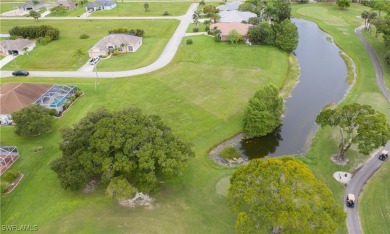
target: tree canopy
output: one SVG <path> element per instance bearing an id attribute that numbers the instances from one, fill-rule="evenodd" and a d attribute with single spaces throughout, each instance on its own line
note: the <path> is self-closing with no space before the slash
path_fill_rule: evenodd
<path id="1" fill-rule="evenodd" d="M 386 116 L 382 113 L 375 110 L 370 105 L 363 105 L 356 103 L 351 104 L 335 109 L 327 107 L 316 117 L 316 123 L 323 127 L 328 126 L 336 128 L 339 130 L 340 140 L 338 156 L 344 161 L 346 158 L 346 153 L 353 144 L 357 145 L 360 153 L 367 155 L 374 149 L 384 145 L 390 138 L 390 126 L 387 122 Z"/>
<path id="2" fill-rule="evenodd" d="M 298 44 L 298 40 L 299 38 L 297 26 L 289 20 L 285 20 L 280 23 L 281 24 L 276 24 L 274 25 L 275 37 L 275 46 L 285 51 L 290 52 L 294 51 L 297 48 Z"/>
<path id="3" fill-rule="evenodd" d="M 130 108 L 112 113 L 104 109 L 92 112 L 71 128 L 62 129 L 62 136 L 63 140 L 60 146 L 62 157 L 52 162 L 52 168 L 57 174 L 61 184 L 65 189 L 76 190 L 81 188 L 94 176 L 100 177 L 102 183 L 108 186 L 106 191 L 109 196 L 120 199 L 131 196 L 135 190 L 147 193 L 157 190 L 159 182 L 167 176 L 178 174 L 183 168 L 186 161 L 194 155 L 189 144 L 183 142 L 173 134 L 171 130 L 165 125 L 158 116 L 143 114 L 140 109 Z"/>
<path id="4" fill-rule="evenodd" d="M 337 206 L 330 191 L 323 182 L 316 179 L 310 169 L 301 162 L 290 157 L 278 159 L 256 159 L 252 160 L 245 166 L 238 168 L 230 180 L 231 184 L 228 193 L 228 200 L 231 205 L 232 209 L 237 215 L 235 228 L 242 233 L 333 233 L 337 228 L 339 223 L 345 222 L 346 215 L 344 213 L 342 207 Z"/>
<path id="5" fill-rule="evenodd" d="M 50 131 L 53 123 L 53 118 L 50 114 L 50 109 L 41 106 L 37 104 L 35 104 L 26 107 L 12 114 L 12 118 L 15 123 L 15 134 L 23 136 L 33 136 L 38 135 L 42 133 Z"/>
<path id="6" fill-rule="evenodd" d="M 243 130 L 246 137 L 250 138 L 258 136 L 263 136 L 271 132 L 276 128 L 282 124 L 282 115 L 284 108 L 284 104 L 283 100 L 279 95 L 279 90 L 275 86 L 271 85 L 267 85 L 262 89 L 256 92 L 253 98 L 250 99 L 249 103 L 244 115 L 243 124 L 244 125 Z"/>
<path id="7" fill-rule="evenodd" d="M 353 0 L 336 0 L 336 4 L 341 8 L 345 8 L 350 7 L 350 5 L 352 1 Z"/>

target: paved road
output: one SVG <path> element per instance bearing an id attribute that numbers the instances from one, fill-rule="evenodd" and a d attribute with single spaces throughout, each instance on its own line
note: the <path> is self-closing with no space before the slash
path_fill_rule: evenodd
<path id="1" fill-rule="evenodd" d="M 169 64 L 173 58 L 182 40 L 185 35 L 186 31 L 192 20 L 192 16 L 194 12 L 198 7 L 198 3 L 193 3 L 189 8 L 186 14 L 182 16 L 176 17 L 103 17 L 96 17 L 96 19 L 162 19 L 166 19 L 171 18 L 180 19 L 180 23 L 178 27 L 169 41 L 158 59 L 150 65 L 140 68 L 132 70 L 127 71 L 105 72 L 79 71 L 65 71 L 61 72 L 57 71 L 30 71 L 30 76 L 35 77 L 54 77 L 77 78 L 111 78 L 128 77 L 148 73 L 159 69 Z M 7 77 L 12 76 L 12 71 L 0 71 L 0 77 Z M 90 17 L 87 19 L 91 19 L 94 17 Z M 1 17 L 0 20 L 1 20 L 5 17 Z"/>
<path id="2" fill-rule="evenodd" d="M 358 213 L 359 202 L 359 196 L 361 191 L 363 187 L 367 181 L 384 162 L 378 159 L 378 152 L 373 155 L 373 156 L 352 178 L 348 184 L 346 188 L 344 196 L 344 201 L 349 193 L 355 194 L 356 203 L 354 208 L 348 208 L 344 202 L 345 209 L 347 213 L 347 226 L 349 234 L 362 234 L 362 231 Z M 373 50 L 361 33 L 361 30 L 365 27 L 363 26 L 356 29 L 355 31 L 360 39 L 363 43 L 370 56 L 374 66 L 375 70 L 377 83 L 381 90 L 384 96 L 390 101 L 390 93 L 386 86 L 384 82 L 382 70 L 379 62 Z M 383 149 L 390 150 L 390 140 Z"/>

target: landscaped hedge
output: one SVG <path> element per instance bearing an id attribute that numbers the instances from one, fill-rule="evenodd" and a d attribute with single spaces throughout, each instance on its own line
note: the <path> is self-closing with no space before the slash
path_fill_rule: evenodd
<path id="1" fill-rule="evenodd" d="M 1 178 L 0 189 L 0 193 L 6 193 L 9 186 L 9 185 L 17 179 L 21 173 L 20 171 L 13 169 L 9 169 L 8 171 L 3 174 Z"/>
<path id="2" fill-rule="evenodd" d="M 134 36 L 143 37 L 144 35 L 144 30 L 142 29 L 134 29 L 118 28 L 114 28 L 116 29 L 112 29 L 107 33 L 112 34 L 121 34 L 119 33 L 127 34 L 136 35 Z"/>
<path id="3" fill-rule="evenodd" d="M 55 40 L 59 39 L 60 34 L 59 30 L 49 25 L 42 25 L 38 26 L 16 26 L 9 30 L 9 34 L 12 36 L 20 36 L 24 38 L 36 39 L 37 38 L 43 38 L 47 37 L 51 39 L 51 40 Z"/>

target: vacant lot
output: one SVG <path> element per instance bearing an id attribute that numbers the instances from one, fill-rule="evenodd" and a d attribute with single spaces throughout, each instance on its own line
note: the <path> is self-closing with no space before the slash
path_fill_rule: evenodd
<path id="1" fill-rule="evenodd" d="M 226 43 L 215 43 L 211 37 L 192 37 L 194 43 L 190 45 L 182 44 L 174 61 L 167 67 L 152 74 L 126 79 L 101 79 L 96 91 L 93 79 L 55 79 L 21 78 L 22 81 L 56 83 L 68 83 L 77 84 L 86 94 L 72 106 L 63 118 L 56 120 L 55 128 L 51 133 L 32 138 L 17 137 L 13 132 L 13 128 L 1 128 L 2 133 L 1 144 L 18 146 L 22 156 L 14 166 L 26 174 L 21 183 L 11 194 L 2 196 L 1 217 L 1 224 L 16 224 L 33 223 L 39 225 L 39 230 L 44 233 L 123 233 L 234 233 L 234 217 L 229 211 L 225 198 L 216 192 L 217 181 L 233 173 L 232 169 L 219 169 L 210 164 L 207 154 L 208 150 L 222 140 L 237 133 L 241 128 L 241 116 L 246 103 L 256 90 L 271 82 L 278 86 L 282 86 L 288 67 L 287 54 L 271 47 L 251 47 L 244 45 L 230 45 Z M 49 168 L 49 163 L 60 155 L 58 144 L 60 140 L 59 129 L 75 123 L 89 111 L 105 106 L 110 109 L 119 109 L 130 105 L 139 107 L 148 113 L 158 114 L 182 138 L 193 143 L 197 156 L 189 162 L 188 166 L 181 176 L 167 180 L 159 194 L 155 195 L 157 202 L 152 210 L 138 209 L 127 209 L 120 207 L 113 201 L 105 197 L 101 189 L 92 194 L 71 193 L 60 188 L 58 179 Z M 40 153 L 33 153 L 32 149 L 37 146 L 43 146 L 44 150 Z M 0 79 L 0 82 L 12 82 L 14 78 Z"/>
<path id="2" fill-rule="evenodd" d="M 174 2 L 176 3 L 170 2 L 149 2 L 149 11 L 145 11 L 144 2 L 124 2 L 117 1 L 117 7 L 110 10 L 92 12 L 91 16 L 95 17 L 102 16 L 162 16 L 166 10 L 170 16 L 177 16 L 184 15 L 187 11 L 191 3 L 192 2 Z"/>
<path id="3" fill-rule="evenodd" d="M 77 70 L 88 61 L 88 55 L 84 56 L 81 61 L 73 56 L 74 52 L 80 48 L 86 53 L 94 44 L 107 35 L 110 29 L 119 28 L 135 29 L 139 28 L 144 30 L 145 34 L 142 47 L 135 53 L 130 53 L 122 55 L 114 59 L 105 60 L 99 63 L 99 71 L 124 70 L 128 70 L 148 65 L 157 59 L 175 30 L 179 22 L 176 20 L 133 20 L 129 21 L 123 20 L 108 20 L 104 21 L 98 20 L 66 20 L 62 21 L 54 20 L 37 21 L 27 20 L 20 20 L 16 21 L 6 20 L 2 20 L 0 24 L 1 26 L 1 33 L 7 33 L 10 28 L 19 25 L 38 25 L 45 24 L 50 25 L 60 30 L 60 39 L 52 42 L 46 45 L 39 45 L 31 52 L 26 55 L 20 56 L 16 59 L 16 63 L 9 63 L 2 69 L 7 70 L 23 69 L 30 70 L 57 70 L 61 71 L 72 70 Z M 79 39 L 80 34 L 85 34 L 89 35 L 89 39 Z"/>

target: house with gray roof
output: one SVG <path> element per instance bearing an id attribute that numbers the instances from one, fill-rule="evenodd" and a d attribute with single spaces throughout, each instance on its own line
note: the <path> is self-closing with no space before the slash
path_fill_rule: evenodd
<path id="1" fill-rule="evenodd" d="M 35 41 L 33 40 L 23 39 L 19 38 L 15 40 L 4 40 L 0 41 L 0 54 L 4 56 L 15 54 L 17 55 L 22 54 L 24 54 L 27 50 L 27 52 L 32 50 L 36 45 Z"/>
<path id="2" fill-rule="evenodd" d="M 69 10 L 73 10 L 77 8 L 77 3 L 69 0 L 58 0 L 58 1 L 53 3 L 50 7 L 51 8 L 57 7 L 58 6 L 62 6 L 66 9 Z"/>
<path id="3" fill-rule="evenodd" d="M 41 8 L 46 8 L 46 3 L 42 1 L 38 1 L 34 3 L 33 1 L 29 1 L 27 2 L 26 2 L 18 6 L 19 9 L 21 10 L 28 11 L 32 10 L 37 11 Z"/>
<path id="4" fill-rule="evenodd" d="M 86 6 L 86 11 L 91 11 L 106 10 L 110 10 L 116 7 L 116 2 L 115 2 L 111 0 L 97 0 L 94 2 L 88 3 Z"/>
<path id="5" fill-rule="evenodd" d="M 220 18 L 219 22 L 240 22 L 247 21 L 251 18 L 256 17 L 258 16 L 254 13 L 250 12 L 246 12 L 235 10 L 231 10 L 233 11 L 221 11 L 219 14 Z"/>
<path id="6" fill-rule="evenodd" d="M 239 6 L 243 3 L 239 1 L 233 1 L 235 2 L 227 3 L 224 5 L 217 6 L 217 9 L 220 11 L 225 11 L 238 10 Z"/>
<path id="7" fill-rule="evenodd" d="M 139 37 L 127 34 L 110 34 L 95 44 L 88 52 L 89 56 L 92 57 L 102 56 L 106 56 L 113 52 L 116 48 L 118 52 L 125 53 L 132 52 L 136 52 L 142 44 L 142 37 Z"/>

